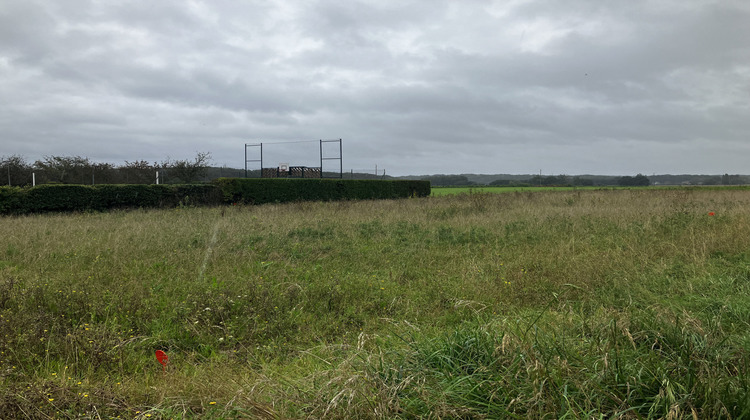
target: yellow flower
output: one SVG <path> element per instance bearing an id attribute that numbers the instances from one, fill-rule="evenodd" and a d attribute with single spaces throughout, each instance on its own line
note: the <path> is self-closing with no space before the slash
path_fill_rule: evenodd
<path id="1" fill-rule="evenodd" d="M 209 405 L 214 405 L 217 403 L 215 401 L 211 401 L 210 403 L 209 401 Z"/>
<path id="2" fill-rule="evenodd" d="M 49 402 L 53 402 L 54 400 L 54 398 L 49 398 L 48 400 Z"/>

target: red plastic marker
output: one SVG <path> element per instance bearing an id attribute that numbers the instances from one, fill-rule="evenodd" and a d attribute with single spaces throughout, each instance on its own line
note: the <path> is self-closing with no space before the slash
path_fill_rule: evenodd
<path id="1" fill-rule="evenodd" d="M 167 355 L 164 351 L 160 350 L 156 350 L 155 354 L 156 358 L 160 364 L 162 364 L 164 373 L 166 370 L 166 366 L 168 362 L 169 359 Z"/>

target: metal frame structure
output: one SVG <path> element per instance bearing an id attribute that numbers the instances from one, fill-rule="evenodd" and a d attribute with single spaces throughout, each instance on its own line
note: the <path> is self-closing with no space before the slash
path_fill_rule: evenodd
<path id="1" fill-rule="evenodd" d="M 321 173 L 321 178 L 323 178 L 323 160 L 338 160 L 340 164 L 339 174 L 338 178 L 343 178 L 343 161 L 342 156 L 343 152 L 342 145 L 342 139 L 337 139 L 333 140 L 320 140 L 320 157 L 321 165 L 320 163 Z M 339 153 L 338 157 L 324 157 L 323 152 L 323 143 L 334 143 L 339 142 Z"/>
<path id="2" fill-rule="evenodd" d="M 301 169 L 301 178 L 307 178 L 306 173 L 306 168 L 320 173 L 319 177 L 324 179 L 323 162 L 330 160 L 339 160 L 339 172 L 338 177 L 326 177 L 343 179 L 343 157 L 342 139 L 326 140 L 319 140 L 320 156 L 320 168 L 308 168 L 299 166 L 289 167 L 290 168 Z M 260 163 L 260 178 L 270 177 L 274 177 L 271 173 L 276 175 L 275 177 L 281 177 L 278 168 L 263 168 L 263 143 L 250 144 L 246 143 L 244 152 L 245 160 L 245 178 L 248 178 L 248 163 Z M 335 143 L 339 143 L 338 156 L 324 156 L 323 151 L 323 143 Z M 249 149 L 257 147 L 259 151 L 257 159 L 248 159 Z M 297 178 L 295 177 L 290 177 L 291 171 L 285 173 L 285 178 Z M 300 143 L 295 141 L 285 143 Z"/>
<path id="3" fill-rule="evenodd" d="M 263 165 L 263 143 L 253 144 L 247 144 L 246 142 L 245 147 L 245 178 L 249 177 L 248 176 L 248 162 L 260 162 L 260 169 L 262 175 Z M 248 160 L 248 147 L 260 147 L 259 159 Z"/>

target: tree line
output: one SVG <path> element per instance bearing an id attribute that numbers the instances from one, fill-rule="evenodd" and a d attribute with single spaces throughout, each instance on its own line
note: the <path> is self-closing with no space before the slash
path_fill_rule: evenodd
<path id="1" fill-rule="evenodd" d="M 487 185 L 494 186 L 511 186 L 520 187 L 543 186 L 596 186 L 595 182 L 591 179 L 578 176 L 558 175 L 542 176 L 538 174 L 529 178 L 517 180 L 509 179 L 498 179 L 491 182 Z M 421 178 L 430 181 L 433 186 L 460 186 L 485 185 L 470 180 L 464 175 L 435 175 Z M 632 186 L 647 186 L 651 184 L 650 180 L 642 174 L 634 176 L 613 177 L 607 185 Z"/>
<path id="2" fill-rule="evenodd" d="M 637 186 L 660 185 L 750 185 L 750 176 L 734 174 L 712 175 L 698 175 L 692 174 L 672 175 L 668 174 L 647 176 L 640 174 L 633 176 L 587 175 L 570 176 L 566 175 L 524 175 L 502 174 L 465 174 L 461 175 L 446 175 L 412 176 L 404 178 L 430 180 L 433 186 L 503 186 L 520 187 L 543 186 Z"/>
<path id="3" fill-rule="evenodd" d="M 156 184 L 157 172 L 161 183 L 191 183 L 205 180 L 211 159 L 211 152 L 197 152 L 193 159 L 166 160 L 152 163 L 144 160 L 126 161 L 121 165 L 93 162 L 88 157 L 74 156 L 46 156 L 40 160 L 29 162 L 22 156 L 18 155 L 3 156 L 0 160 L 0 185 L 21 186 L 52 183 L 67 184 Z"/>

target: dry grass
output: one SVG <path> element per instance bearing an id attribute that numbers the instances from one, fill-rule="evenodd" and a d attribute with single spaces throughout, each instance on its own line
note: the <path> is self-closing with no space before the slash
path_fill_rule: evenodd
<path id="1" fill-rule="evenodd" d="M 616 190 L 462 195 L 407 200 L 318 203 L 12 217 L 0 219 L 0 405 L 0 418 L 158 417 L 341 418 L 445 417 L 679 417 L 749 414 L 747 405 L 732 404 L 747 395 L 747 371 L 750 259 L 750 192 L 738 190 Z M 171 355 L 165 376 L 152 353 L 159 348 Z"/>

